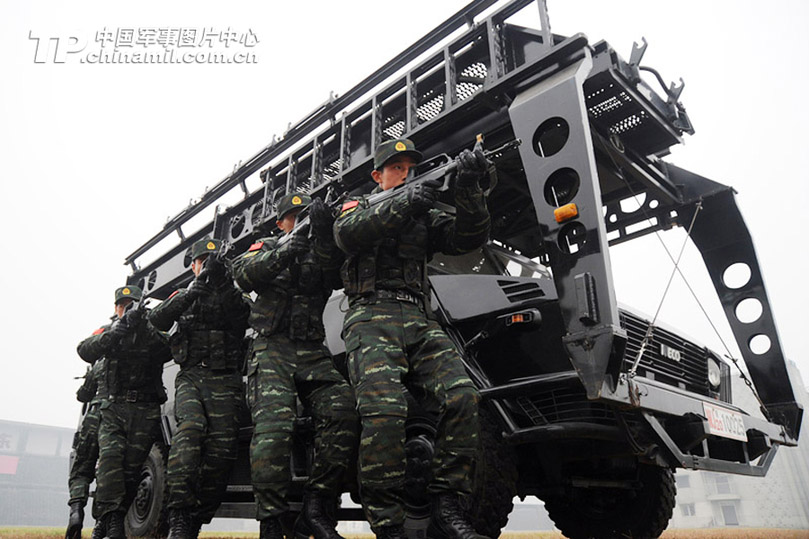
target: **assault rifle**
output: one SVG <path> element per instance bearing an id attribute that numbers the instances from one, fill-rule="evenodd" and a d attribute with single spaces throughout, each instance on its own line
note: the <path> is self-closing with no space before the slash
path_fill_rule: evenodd
<path id="1" fill-rule="evenodd" d="M 443 184 L 436 189 L 439 193 L 449 191 L 452 187 L 453 181 L 459 165 L 455 159 L 444 153 L 425 160 L 413 169 L 409 173 L 403 184 L 394 188 L 370 195 L 367 200 L 371 207 L 397 195 L 407 188 L 416 184 L 432 180 L 441 179 Z M 488 161 L 492 162 L 510 150 L 517 149 L 522 143 L 521 139 L 513 139 L 492 150 L 483 150 L 483 134 L 477 134 L 474 150 L 482 150 Z M 292 231 L 279 239 L 278 246 L 282 245 L 288 241 L 296 234 L 310 234 L 310 225 L 307 207 L 298 214 L 295 226 Z M 333 202 L 329 203 L 330 190 L 326 202 L 330 207 L 334 217 L 338 213 L 346 194 L 345 192 Z M 497 186 L 496 173 L 490 173 L 488 185 L 482 186 L 487 195 Z M 454 207 L 441 202 L 436 202 L 434 208 L 453 213 Z M 416 175 L 414 170 L 424 170 Z"/>
<path id="2" fill-rule="evenodd" d="M 450 190 L 458 168 L 458 161 L 446 154 L 440 154 L 420 163 L 415 169 L 424 171 L 416 175 L 412 168 L 404 183 L 400 186 L 370 195 L 367 200 L 371 207 L 399 194 L 402 190 L 414 185 L 428 181 L 442 179 L 442 185 L 436 189 L 439 193 L 446 192 Z M 510 150 L 518 148 L 521 143 L 521 139 L 514 139 L 492 150 L 483 150 L 483 135 L 478 133 L 474 147 L 475 151 L 482 150 L 488 161 L 490 162 Z M 488 184 L 482 187 L 487 195 L 497 186 L 496 174 L 490 174 L 490 180 Z M 454 213 L 454 209 L 450 206 L 441 202 L 436 202 L 435 208 Z"/>

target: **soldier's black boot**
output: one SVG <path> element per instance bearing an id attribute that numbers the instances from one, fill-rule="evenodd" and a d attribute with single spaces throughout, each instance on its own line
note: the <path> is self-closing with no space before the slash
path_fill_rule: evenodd
<path id="1" fill-rule="evenodd" d="M 169 515 L 169 532 L 168 539 L 190 539 L 191 537 L 193 527 L 192 518 L 189 512 L 184 509 L 171 509 Z"/>
<path id="2" fill-rule="evenodd" d="M 68 527 L 67 527 L 65 539 L 80 539 L 83 525 L 84 515 L 84 501 L 75 501 L 69 504 L 70 510 Z"/>
<path id="3" fill-rule="evenodd" d="M 294 532 L 297 539 L 304 539 L 311 537 L 318 539 L 343 539 L 335 530 L 336 521 L 332 515 L 336 504 L 333 498 L 316 492 L 307 491 L 304 495 L 302 510 L 294 525 Z"/>
<path id="4" fill-rule="evenodd" d="M 384 526 L 373 529 L 377 539 L 407 539 L 407 538 L 403 525 L 391 525 L 389 526 Z"/>
<path id="5" fill-rule="evenodd" d="M 93 529 L 91 536 L 91 539 L 103 539 L 106 535 L 105 530 L 101 522 L 97 520 L 96 525 Z"/>
<path id="6" fill-rule="evenodd" d="M 279 518 L 277 517 L 268 517 L 260 520 L 260 532 L 259 539 L 284 539 L 284 536 Z"/>
<path id="7" fill-rule="evenodd" d="M 105 522 L 105 518 L 101 518 L 97 520 L 92 532 L 91 539 L 103 539 L 106 535 L 106 529 L 104 524 Z"/>
<path id="8" fill-rule="evenodd" d="M 486 539 L 485 536 L 479 535 L 471 524 L 461 505 L 459 496 L 451 493 L 439 494 L 434 498 L 430 523 L 427 530 L 427 539 Z"/>
<path id="9" fill-rule="evenodd" d="M 110 539 L 126 539 L 124 520 L 125 513 L 121 511 L 117 511 L 105 514 L 105 519 L 106 537 Z"/>

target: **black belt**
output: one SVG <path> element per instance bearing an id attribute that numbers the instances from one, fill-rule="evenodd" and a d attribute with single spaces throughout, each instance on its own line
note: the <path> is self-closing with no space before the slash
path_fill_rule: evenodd
<path id="1" fill-rule="evenodd" d="M 203 368 L 208 369 L 212 372 L 220 374 L 225 374 L 238 371 L 238 369 L 231 365 L 227 365 L 223 367 L 218 367 L 214 368 L 205 361 L 201 361 L 192 366 L 197 366 Z"/>
<path id="2" fill-rule="evenodd" d="M 405 289 L 388 290 L 386 289 L 377 289 L 370 295 L 356 298 L 352 298 L 349 302 L 350 305 L 357 304 L 365 304 L 372 303 L 380 299 L 384 300 L 389 299 L 410 303 L 420 306 L 422 305 L 422 299 L 420 295 L 411 292 Z"/>
<path id="3" fill-rule="evenodd" d="M 112 402 L 126 402 L 130 403 L 141 402 L 160 402 L 160 396 L 154 392 L 147 392 L 135 390 L 128 390 L 124 393 L 109 396 L 109 400 Z"/>

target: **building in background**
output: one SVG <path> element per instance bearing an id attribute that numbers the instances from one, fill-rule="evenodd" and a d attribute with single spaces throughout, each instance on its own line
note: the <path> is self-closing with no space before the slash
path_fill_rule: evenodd
<path id="1" fill-rule="evenodd" d="M 69 460 L 74 431 L 69 429 L 0 420 L 0 526 L 57 526 L 66 524 L 68 512 L 68 482 Z"/>
<path id="2" fill-rule="evenodd" d="M 792 448 L 780 447 L 768 474 L 764 478 L 705 472 L 678 470 L 676 475 L 677 485 L 677 503 L 669 528 L 739 527 L 809 529 L 809 432 L 806 427 L 809 417 L 805 417 L 801 428 L 799 446 Z M 753 394 L 746 386 L 740 376 L 734 376 L 733 381 L 733 402 L 751 414 L 760 407 Z M 788 363 L 796 398 L 805 408 L 809 408 L 809 395 L 794 361 Z"/>

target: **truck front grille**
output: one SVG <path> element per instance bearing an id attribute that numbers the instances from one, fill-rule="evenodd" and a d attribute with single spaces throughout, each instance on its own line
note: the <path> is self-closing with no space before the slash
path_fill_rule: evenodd
<path id="1" fill-rule="evenodd" d="M 637 371 L 638 375 L 703 395 L 709 395 L 707 368 L 708 354 L 707 350 L 671 332 L 659 327 L 655 327 L 641 357 Z M 627 331 L 627 343 L 624 358 L 624 370 L 630 369 L 636 359 L 650 322 L 628 311 L 620 311 L 621 326 Z"/>

